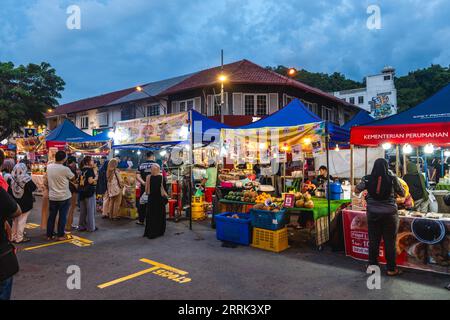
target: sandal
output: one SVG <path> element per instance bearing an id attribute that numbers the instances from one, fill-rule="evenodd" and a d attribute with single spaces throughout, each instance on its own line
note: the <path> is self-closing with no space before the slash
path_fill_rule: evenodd
<path id="1" fill-rule="evenodd" d="M 392 277 L 398 276 L 403 274 L 403 271 L 397 268 L 395 271 L 387 271 L 387 276 Z"/>
<path id="2" fill-rule="evenodd" d="M 31 241 L 31 239 L 26 237 L 24 237 L 21 241 L 17 242 L 18 241 L 14 242 L 17 244 L 21 244 L 26 243 Z"/>

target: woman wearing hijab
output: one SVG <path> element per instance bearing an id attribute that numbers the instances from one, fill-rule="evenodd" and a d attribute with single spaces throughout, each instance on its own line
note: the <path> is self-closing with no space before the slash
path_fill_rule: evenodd
<path id="1" fill-rule="evenodd" d="M 407 174 L 403 178 L 409 187 L 410 192 L 414 201 L 415 207 L 414 205 L 414 210 L 424 213 L 428 213 L 429 201 L 429 197 L 428 192 L 426 186 L 425 178 L 418 170 L 416 164 L 409 162 L 407 165 Z"/>
<path id="2" fill-rule="evenodd" d="M 33 196 L 32 194 L 37 188 L 31 177 L 27 172 L 27 167 L 24 163 L 20 163 L 14 166 L 11 176 L 11 189 L 10 187 L 11 194 L 22 210 L 23 214 L 15 218 L 12 227 L 12 241 L 16 243 L 23 243 L 31 241 L 23 235 L 29 214 L 33 207 Z"/>
<path id="3" fill-rule="evenodd" d="M 145 226 L 145 231 L 144 236 L 150 239 L 154 239 L 164 235 L 166 227 L 166 212 L 165 207 L 167 198 L 167 194 L 163 186 L 163 177 L 160 170 L 160 166 L 157 164 L 153 164 L 151 168 L 151 175 L 148 175 L 146 179 L 146 184 L 145 191 L 148 195 L 148 203 L 146 211 Z"/>
<path id="4" fill-rule="evenodd" d="M 115 157 L 109 161 L 106 174 L 107 180 L 107 188 L 105 196 L 107 197 L 108 208 L 107 209 L 107 213 L 110 219 L 115 220 L 119 220 L 120 218 L 119 216 L 122 199 L 122 195 L 123 183 L 118 170 L 118 161 Z"/>
<path id="5" fill-rule="evenodd" d="M 385 254 L 387 262 L 387 272 L 388 276 L 395 276 L 401 273 L 396 264 L 396 242 L 399 223 L 398 210 L 396 199 L 397 195 L 401 197 L 405 197 L 405 192 L 396 176 L 391 173 L 388 169 L 388 162 L 384 159 L 376 159 L 371 175 L 367 176 L 362 179 L 361 183 L 356 186 L 355 193 L 360 193 L 365 190 L 369 191 L 366 199 L 367 201 L 367 212 L 369 243 L 369 265 L 378 265 L 379 251 L 381 240 L 384 239 L 385 249 Z"/>

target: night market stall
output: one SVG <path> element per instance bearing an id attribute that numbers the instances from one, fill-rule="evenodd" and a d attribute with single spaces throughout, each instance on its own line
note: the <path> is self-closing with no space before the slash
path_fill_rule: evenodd
<path id="1" fill-rule="evenodd" d="M 186 112 L 143 118 L 134 120 L 117 122 L 114 134 L 114 150 L 145 148 L 154 151 L 159 158 L 160 164 L 164 164 L 164 168 L 171 172 L 167 179 L 170 183 L 169 194 L 171 198 L 169 202 L 169 212 L 171 217 L 175 208 L 180 215 L 185 208 L 190 219 L 190 224 L 192 228 L 192 220 L 204 215 L 204 206 L 203 199 L 194 197 L 195 191 L 195 166 L 205 162 L 205 157 L 213 157 L 218 151 L 204 151 L 203 148 L 211 148 L 213 143 L 218 143 L 220 136 L 220 129 L 227 127 L 202 115 L 194 110 Z M 192 162 L 196 159 L 200 159 L 200 163 Z"/>
<path id="2" fill-rule="evenodd" d="M 402 159 L 404 168 L 408 160 L 416 164 L 419 171 L 427 172 L 427 157 L 432 157 L 436 154 L 435 150 L 440 151 L 441 156 L 437 155 L 437 159 L 443 157 L 446 149 L 450 148 L 450 84 L 433 96 L 417 106 L 394 116 L 365 125 L 351 128 L 351 141 L 352 145 L 368 147 L 383 145 L 386 151 L 396 145 L 396 169 L 398 177 L 403 175 L 399 167 Z M 399 266 L 442 273 L 450 273 L 450 214 L 442 213 L 444 207 L 430 206 L 427 212 L 419 212 L 414 209 L 399 209 L 400 222 L 398 238 L 396 246 Z M 368 260 L 368 239 L 367 222 L 364 198 L 356 198 L 352 199 L 352 208 L 344 210 L 343 217 L 346 254 L 351 257 L 363 260 Z M 425 161 L 419 161 L 421 154 L 425 155 Z M 383 245 L 380 249 L 382 260 L 384 250 Z"/>
<path id="3" fill-rule="evenodd" d="M 343 199 L 342 187 L 339 181 L 330 181 L 330 175 L 316 184 L 312 182 L 315 178 L 314 158 L 321 154 L 328 155 L 330 146 L 349 144 L 349 132 L 329 122 L 324 122 L 304 106 L 300 101 L 296 99 L 279 111 L 261 120 L 240 128 L 222 130 L 222 142 L 221 153 L 226 159 L 226 163 L 232 163 L 235 167 L 240 164 L 245 169 L 235 174 L 222 174 L 221 179 L 228 180 L 223 187 L 232 187 L 220 201 L 222 205 L 221 211 L 248 213 L 256 210 L 265 211 L 272 210 L 277 216 L 281 210 L 284 216 L 283 221 L 273 220 L 277 224 L 284 227 L 290 215 L 298 215 L 302 222 L 313 222 L 306 226 L 310 230 L 315 232 L 315 243 L 319 247 L 329 239 L 329 224 L 332 219 L 337 208 L 344 204 L 349 203 L 351 199 Z M 245 171 L 257 168 L 262 179 L 267 175 L 273 178 L 261 184 Z M 283 233 L 287 234 L 287 229 L 283 229 Z M 282 230 L 277 228 L 277 235 Z"/>

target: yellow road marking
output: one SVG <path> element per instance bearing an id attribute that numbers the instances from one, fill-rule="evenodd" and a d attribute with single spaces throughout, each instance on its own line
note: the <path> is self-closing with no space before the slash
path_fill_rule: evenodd
<path id="1" fill-rule="evenodd" d="M 159 269 L 159 267 L 154 267 L 149 269 L 148 269 L 129 275 L 125 277 L 120 278 L 106 283 L 99 285 L 98 288 L 103 289 L 110 286 L 123 282 L 127 281 L 134 278 L 141 276 L 145 274 L 150 273 L 155 270 Z"/>
<path id="2" fill-rule="evenodd" d="M 100 285 L 98 285 L 98 288 L 102 289 L 133 279 L 149 273 L 151 273 L 157 270 L 162 269 L 164 270 L 173 272 L 182 276 L 188 275 L 188 272 L 179 269 L 163 264 L 157 262 L 152 260 L 146 259 L 140 259 L 141 262 L 148 264 L 153 265 L 153 267 L 148 269 L 143 270 L 139 272 L 123 277 L 117 279 Z M 186 280 L 190 281 L 190 279 Z"/>
<path id="3" fill-rule="evenodd" d="M 70 243 L 80 247 L 84 247 L 89 246 L 93 244 L 93 241 L 79 237 L 75 236 L 69 236 L 67 240 L 53 242 L 40 245 L 31 247 L 24 248 L 23 251 L 29 251 L 33 250 L 47 247 L 66 243 Z"/>
<path id="4" fill-rule="evenodd" d="M 35 229 L 40 227 L 40 225 L 38 224 L 31 223 L 27 223 L 26 225 L 26 229 Z"/>
<path id="5" fill-rule="evenodd" d="M 187 275 L 188 273 L 188 272 L 178 269 L 174 268 L 170 266 L 159 263 L 148 259 L 142 259 L 139 261 L 146 263 L 156 266 L 157 266 L 162 269 L 163 269 L 177 273 L 181 275 Z"/>

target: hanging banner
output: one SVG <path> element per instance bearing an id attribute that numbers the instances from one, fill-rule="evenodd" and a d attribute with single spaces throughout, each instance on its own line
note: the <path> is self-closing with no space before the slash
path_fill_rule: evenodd
<path id="1" fill-rule="evenodd" d="M 189 120 L 187 111 L 182 113 L 172 114 L 160 116 L 154 116 L 150 117 L 118 122 L 116 126 L 114 137 L 114 146 L 137 144 L 156 143 L 167 143 L 184 141 L 189 140 Z"/>
<path id="2" fill-rule="evenodd" d="M 96 142 L 68 143 L 68 148 L 71 153 L 78 152 L 80 152 L 86 155 L 105 155 L 105 156 L 109 154 L 111 149 L 110 142 L 110 141 L 105 142 L 103 141 L 99 141 L 101 142 Z"/>
<path id="3" fill-rule="evenodd" d="M 47 150 L 44 136 L 35 136 L 37 137 L 22 138 L 18 138 L 16 139 L 17 151 L 19 153 L 28 153 L 33 152 L 38 154 L 42 154 L 46 153 Z"/>
<path id="4" fill-rule="evenodd" d="M 436 146 L 446 146 L 450 145 L 450 127 L 449 123 L 442 122 L 442 123 L 417 124 L 401 125 L 379 126 L 356 126 L 351 129 L 351 144 L 362 146 L 377 146 L 384 143 L 399 144 L 408 144 L 421 146 L 430 143 L 434 144 Z"/>
<path id="5" fill-rule="evenodd" d="M 296 146 L 296 152 L 317 153 L 322 152 L 325 145 L 324 141 L 325 131 L 325 123 L 321 122 L 297 126 L 281 128 L 277 127 L 267 128 L 242 130 L 238 129 L 223 129 L 221 132 L 222 149 L 227 151 L 227 158 L 234 159 L 245 162 L 253 162 L 255 159 L 261 162 L 267 162 L 268 155 L 272 158 L 279 158 L 280 146 L 285 146 L 289 148 Z"/>

